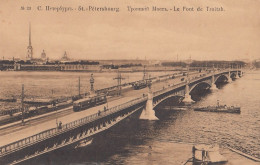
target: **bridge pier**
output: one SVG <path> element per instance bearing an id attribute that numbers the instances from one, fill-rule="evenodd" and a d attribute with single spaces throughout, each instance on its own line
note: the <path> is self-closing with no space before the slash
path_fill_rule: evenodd
<path id="1" fill-rule="evenodd" d="M 140 119 L 149 120 L 158 120 L 158 119 L 155 115 L 155 111 L 153 109 L 153 94 L 151 88 L 151 83 L 149 83 L 148 88 L 149 89 L 148 94 L 148 99 L 146 103 L 145 109 L 143 110 L 141 114 Z"/>
<path id="2" fill-rule="evenodd" d="M 238 74 L 238 71 L 235 78 L 238 79 L 240 78 Z"/>
<path id="3" fill-rule="evenodd" d="M 229 71 L 228 78 L 228 82 L 232 82 L 230 69 Z"/>
<path id="4" fill-rule="evenodd" d="M 218 87 L 217 89 L 216 84 L 212 83 L 212 85 L 210 89 L 213 90 L 218 90 Z"/>
<path id="5" fill-rule="evenodd" d="M 211 88 L 209 89 L 213 90 L 217 90 L 219 88 L 216 87 L 215 80 L 215 76 L 214 78 L 215 74 L 215 70 L 214 65 L 213 63 L 213 74 L 211 80 Z"/>
<path id="6" fill-rule="evenodd" d="M 243 67 L 241 65 L 240 70 L 240 77 L 242 77 L 244 73 L 243 72 Z"/>
<path id="7" fill-rule="evenodd" d="M 227 81 L 229 82 L 229 83 L 233 81 L 229 76 Z"/>
<path id="8" fill-rule="evenodd" d="M 184 102 L 186 104 L 187 103 L 191 103 L 196 102 L 192 100 L 190 95 L 185 93 L 185 94 L 184 98 L 182 102 Z"/>
<path id="9" fill-rule="evenodd" d="M 215 78 L 213 74 L 211 82 L 211 88 L 209 89 L 213 90 L 217 90 L 218 88 L 217 89 L 215 82 Z"/>
<path id="10" fill-rule="evenodd" d="M 190 89 L 189 88 L 189 84 L 187 83 L 185 88 L 185 92 L 184 99 L 181 101 L 185 103 L 185 104 L 189 104 L 194 102 L 196 102 L 192 100 L 190 94 L 189 93 Z"/>
<path id="11" fill-rule="evenodd" d="M 239 68 L 237 64 L 237 68 L 236 79 L 240 78 L 239 75 Z"/>

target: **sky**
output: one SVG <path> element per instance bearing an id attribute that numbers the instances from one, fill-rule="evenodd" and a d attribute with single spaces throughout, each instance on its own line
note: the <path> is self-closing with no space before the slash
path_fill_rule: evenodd
<path id="1" fill-rule="evenodd" d="M 50 59 L 58 59 L 62 57 L 65 51 L 70 58 L 91 60 L 100 59 L 134 59 L 167 60 L 177 60 L 184 60 L 190 57 L 195 60 L 225 60 L 260 59 L 260 0 L 0 0 L 0 56 L 6 59 L 14 57 L 25 59 L 28 45 L 29 23 L 31 23 L 32 43 L 34 51 L 34 57 L 39 58 L 43 48 Z M 80 6 L 115 7 L 119 7 L 121 12 L 81 12 L 75 11 L 66 13 L 50 11 L 38 11 L 36 6 L 49 6 L 58 7 L 62 6 L 76 8 Z M 194 7 L 194 11 L 199 7 L 203 7 L 205 11 L 199 12 L 172 12 L 157 12 L 151 11 L 152 6 L 172 8 L 175 7 Z M 136 7 L 149 7 L 150 11 L 146 12 L 127 12 L 127 6 Z M 205 12 L 206 6 L 213 7 L 223 7 L 225 11 L 221 12 Z M 20 10 L 22 6 L 31 6 L 33 10 L 29 11 Z"/>

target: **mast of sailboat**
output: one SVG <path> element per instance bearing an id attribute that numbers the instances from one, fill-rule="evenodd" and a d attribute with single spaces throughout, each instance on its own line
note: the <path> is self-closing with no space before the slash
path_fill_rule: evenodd
<path id="1" fill-rule="evenodd" d="M 93 74 L 92 72 L 90 79 L 90 84 L 91 86 L 90 93 L 93 94 L 95 93 L 94 86 L 94 80 L 95 82 L 93 75 Z"/>
<path id="2" fill-rule="evenodd" d="M 56 126 L 58 126 L 58 119 L 57 108 L 55 108 L 56 110 L 56 114 L 55 112 L 56 116 Z M 54 90 L 53 89 L 51 90 L 52 96 L 52 100 L 55 100 L 54 99 Z M 53 101 L 53 102 L 54 102 L 55 101 Z"/>

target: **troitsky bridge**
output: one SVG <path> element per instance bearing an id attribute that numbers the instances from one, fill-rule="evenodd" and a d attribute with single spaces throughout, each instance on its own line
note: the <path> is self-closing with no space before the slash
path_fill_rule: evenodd
<path id="1" fill-rule="evenodd" d="M 25 128 L 10 132 L 0 137 L 0 164 L 17 164 L 55 150 L 67 147 L 75 148 L 81 145 L 90 145 L 94 137 L 100 133 L 109 129 L 130 116 L 137 116 L 141 119 L 153 120 L 157 120 L 154 109 L 165 100 L 175 96 L 182 97 L 184 102 L 193 102 L 190 95 L 192 90 L 202 84 L 206 85 L 212 89 L 216 89 L 216 83 L 220 81 L 230 82 L 234 78 L 238 78 L 242 76 L 243 72 L 238 69 L 228 70 L 220 70 L 216 71 L 191 73 L 184 76 L 182 74 L 175 76 L 175 78 L 166 80 L 168 84 L 165 87 L 165 83 L 161 80 L 155 79 L 152 80 L 147 91 L 147 88 L 140 90 L 133 90 L 119 98 L 113 101 L 109 102 L 111 108 L 103 109 L 103 105 L 95 107 L 60 118 L 63 123 L 61 127 L 57 128 L 54 121 L 42 122 Z"/>

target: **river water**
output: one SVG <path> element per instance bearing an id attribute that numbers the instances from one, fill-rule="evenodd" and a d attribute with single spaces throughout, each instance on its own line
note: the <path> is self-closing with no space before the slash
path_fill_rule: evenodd
<path id="1" fill-rule="evenodd" d="M 44 164 L 124 164 L 179 164 L 176 160 L 175 148 L 171 148 L 172 142 L 193 143 L 214 143 L 227 144 L 232 147 L 256 157 L 260 158 L 260 96 L 260 70 L 247 72 L 243 77 L 225 85 L 215 91 L 211 91 L 192 106 L 202 106 L 215 105 L 218 99 L 221 104 L 232 105 L 239 105 L 241 108 L 241 114 L 225 114 L 193 111 L 192 108 L 185 111 L 170 113 L 167 118 L 156 121 L 138 120 L 133 120 L 115 129 L 109 131 L 97 139 L 98 143 L 86 148 L 75 150 L 64 150 L 51 153 L 43 156 L 32 161 L 31 163 Z M 63 93 L 58 91 L 61 85 L 65 85 L 52 82 L 54 78 L 48 79 L 48 73 L 44 79 L 40 78 L 38 83 L 36 78 L 35 80 L 36 72 L 30 72 L 34 78 L 30 80 L 26 80 L 26 84 L 36 85 L 38 87 L 37 83 L 46 84 L 45 90 L 48 86 L 55 87 L 56 93 Z M 77 76 L 86 73 L 65 73 L 67 82 L 59 82 L 69 85 L 72 81 L 76 90 Z M 20 77 L 13 79 L 17 82 L 9 82 L 17 85 L 10 90 L 19 90 L 20 85 L 23 81 L 23 75 L 15 73 Z M 106 81 L 108 86 L 117 84 L 113 78 L 117 75 L 114 73 L 108 77 L 111 81 Z M 123 76 L 131 77 L 129 81 L 140 78 L 143 74 L 139 73 L 134 76 L 128 74 Z M 100 73 L 95 80 L 97 82 L 107 76 L 105 73 Z M 157 149 L 153 156 L 149 156 L 149 146 Z M 57 76 L 57 79 L 64 79 L 64 75 L 53 72 L 51 76 Z M 85 77 L 82 82 L 88 83 L 90 77 Z M 11 80 L 7 74 L 5 78 Z M 6 90 L 2 87 L 2 94 Z M 5 83 L 5 87 L 10 86 Z M 66 76 L 72 76 L 68 79 Z M 30 88 L 31 91 L 36 90 Z"/>
<path id="2" fill-rule="evenodd" d="M 11 71 L 1 72 L 0 70 L 0 75 L 1 79 L 0 84 L 0 99 L 7 99 L 16 98 L 21 99 L 22 85 L 23 83 L 24 87 L 24 93 L 26 99 L 31 98 L 57 98 L 70 96 L 77 95 L 79 91 L 78 89 L 79 85 L 79 76 L 80 78 L 80 89 L 81 93 L 85 93 L 90 91 L 90 82 L 89 82 L 91 74 L 90 72 L 15 72 Z M 94 88 L 95 90 L 113 86 L 116 86 L 118 83 L 115 78 L 119 75 L 115 72 L 107 72 L 105 73 L 94 73 Z M 122 84 L 139 80 L 143 78 L 143 72 L 139 72 L 135 73 L 121 73 L 122 78 L 121 82 Z M 12 107 L 20 107 L 20 102 L 19 104 L 10 102 L 0 102 L 0 110 L 6 109 L 10 109 Z M 152 77 L 157 76 L 164 74 L 168 74 L 171 72 L 153 72 L 148 74 Z"/>

